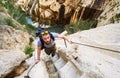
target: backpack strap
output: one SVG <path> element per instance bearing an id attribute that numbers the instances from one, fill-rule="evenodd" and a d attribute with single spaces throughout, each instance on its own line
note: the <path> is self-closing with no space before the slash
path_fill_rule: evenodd
<path id="1" fill-rule="evenodd" d="M 43 39 L 39 37 L 39 38 L 41 42 L 41 47 L 42 45 L 41 49 L 44 49 L 45 48 Z M 53 35 L 49 32 L 50 36 L 50 37 L 54 42 L 55 40 L 55 39 Z"/>
<path id="2" fill-rule="evenodd" d="M 55 41 L 55 40 L 54 36 L 50 33 L 49 33 L 52 40 Z"/>

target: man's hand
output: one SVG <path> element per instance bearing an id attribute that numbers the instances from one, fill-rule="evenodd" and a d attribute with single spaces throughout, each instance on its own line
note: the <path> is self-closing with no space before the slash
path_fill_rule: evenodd
<path id="1" fill-rule="evenodd" d="M 35 63 L 37 64 L 40 60 L 41 59 L 36 59 Z"/>
<path id="2" fill-rule="evenodd" d="M 68 40 L 68 41 L 71 45 L 73 42 L 74 41 Z"/>

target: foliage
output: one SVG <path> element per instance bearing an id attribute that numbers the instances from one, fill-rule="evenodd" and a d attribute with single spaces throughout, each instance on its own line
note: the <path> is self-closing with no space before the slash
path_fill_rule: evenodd
<path id="1" fill-rule="evenodd" d="M 71 34 L 82 30 L 86 30 L 91 28 L 96 27 L 97 23 L 97 20 L 93 20 L 89 21 L 80 20 L 74 24 L 70 24 L 65 26 L 65 30 L 67 30 L 68 34 Z"/>
<path id="2" fill-rule="evenodd" d="M 13 21 L 12 19 L 8 18 L 0 18 L 0 24 L 7 25 L 19 30 L 22 30 L 22 28 L 18 26 L 16 26 L 16 25 Z"/>
<path id="3" fill-rule="evenodd" d="M 25 29 L 26 31 L 27 29 L 28 33 L 34 36 L 35 36 L 35 32 L 37 28 L 36 27 L 29 24 L 26 24 Z"/>
<path id="4" fill-rule="evenodd" d="M 19 27 L 14 24 L 12 19 L 8 18 L 0 18 L 0 24 L 4 24 L 10 26 L 14 27 L 13 28 L 19 29 L 21 28 L 17 28 Z"/>
<path id="5" fill-rule="evenodd" d="M 29 45 L 27 45 L 24 50 L 25 54 L 30 55 L 28 56 L 32 56 L 32 54 L 34 50 L 34 48 L 33 48 Z"/>
<path id="6" fill-rule="evenodd" d="M 120 13 L 117 13 L 115 16 L 115 18 L 120 18 Z"/>
<path id="7" fill-rule="evenodd" d="M 111 19 L 110 17 L 110 23 L 114 23 L 115 21 L 113 16 Z"/>
<path id="8" fill-rule="evenodd" d="M 6 0 L 1 0 L 0 3 L 3 7 L 7 9 L 9 14 L 16 20 L 20 23 L 22 24 L 26 24 L 27 23 L 25 19 L 25 15 L 26 15 L 24 11 L 21 11 L 23 10 L 19 7 L 14 6 L 14 2 L 15 4 L 14 0 L 8 0 L 4 1 Z"/>
<path id="9" fill-rule="evenodd" d="M 36 28 L 29 24 L 27 22 L 25 16 L 26 18 L 26 14 L 23 10 L 22 12 L 22 9 L 19 7 L 14 6 L 15 1 L 13 0 L 5 0 L 7 1 L 3 0 L 0 0 L 0 3 L 2 7 L 6 8 L 8 12 L 11 16 L 11 17 L 21 24 L 25 26 L 24 27 L 25 29 L 23 30 L 28 31 L 28 33 L 32 34 L 33 35 L 34 35 Z M 0 18 L 0 23 L 9 25 L 10 26 L 11 26 L 16 29 L 20 29 L 20 27 L 15 25 L 11 19 L 9 18 L 4 18 L 6 19 Z"/>
<path id="10" fill-rule="evenodd" d="M 106 20 L 107 19 L 106 16 L 100 16 L 100 19 Z"/>
<path id="11" fill-rule="evenodd" d="M 30 34 L 34 36 L 35 36 L 35 31 L 37 28 L 29 24 L 26 24 L 24 28 L 24 30 L 20 28 L 22 27 L 20 27 L 15 25 L 12 19 L 8 18 L 0 18 L 0 24 L 4 24 L 12 27 L 19 30 L 25 31 L 26 31 Z"/>
<path id="12" fill-rule="evenodd" d="M 7 9 L 9 13 L 15 12 L 14 11 L 13 0 L 6 0 L 6 1 L 4 0 L 0 0 L 0 4 Z"/>
<path id="13" fill-rule="evenodd" d="M 18 27 L 14 24 L 13 25 L 13 21 L 11 19 L 7 18 L 4 19 L 6 24 L 13 27 L 14 28 Z"/>
<path id="14" fill-rule="evenodd" d="M 119 22 L 120 20 L 120 13 L 117 13 L 116 15 L 111 18 L 110 19 L 111 24 L 112 23 Z"/>

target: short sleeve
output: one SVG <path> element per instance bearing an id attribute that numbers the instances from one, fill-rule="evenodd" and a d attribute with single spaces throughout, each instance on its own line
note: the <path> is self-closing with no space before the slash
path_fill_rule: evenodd
<path id="1" fill-rule="evenodd" d="M 41 41 L 39 40 L 38 39 L 37 46 L 41 46 Z"/>
<path id="2" fill-rule="evenodd" d="M 50 33 L 56 38 L 57 38 L 59 34 L 54 32 Z"/>

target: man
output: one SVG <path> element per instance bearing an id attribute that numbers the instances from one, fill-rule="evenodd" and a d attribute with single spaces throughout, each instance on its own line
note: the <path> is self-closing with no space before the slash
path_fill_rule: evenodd
<path id="1" fill-rule="evenodd" d="M 72 43 L 72 41 L 68 40 L 69 39 L 65 36 L 61 35 L 60 34 L 51 32 L 50 34 L 50 32 L 46 30 L 42 30 L 39 35 L 40 39 L 38 40 L 37 47 L 38 45 L 37 52 L 37 58 L 36 62 L 37 64 L 40 60 L 40 56 L 42 48 L 43 49 L 45 49 L 46 54 L 51 55 L 53 57 L 55 54 L 56 50 L 55 41 L 54 43 L 54 38 L 61 38 L 66 40 L 70 43 Z"/>

